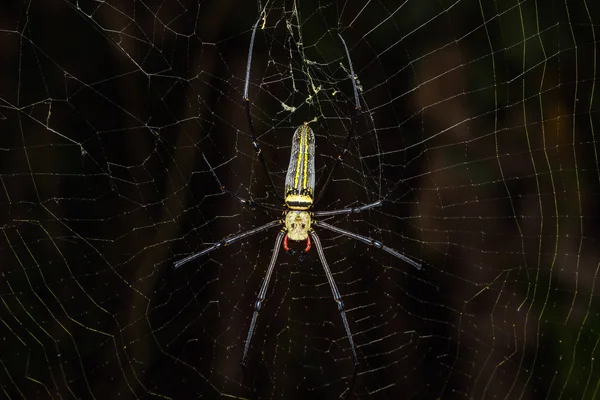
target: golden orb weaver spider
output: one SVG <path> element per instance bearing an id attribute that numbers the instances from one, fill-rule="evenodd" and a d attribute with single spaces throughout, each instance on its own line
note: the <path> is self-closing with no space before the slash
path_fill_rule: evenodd
<path id="1" fill-rule="evenodd" d="M 254 306 L 254 310 L 246 340 L 241 361 L 242 367 L 246 364 L 250 343 L 254 332 L 258 315 L 262 307 L 281 246 L 290 253 L 289 241 L 306 241 L 306 246 L 302 253 L 307 253 L 314 243 L 343 323 L 352 353 L 355 370 L 355 376 L 359 364 L 356 350 L 348 323 L 344 304 L 325 257 L 323 247 L 318 236 L 313 227 L 319 227 L 356 240 L 383 250 L 420 270 L 422 265 L 379 241 L 337 227 L 312 217 L 336 216 L 362 212 L 381 205 L 381 200 L 357 207 L 327 211 L 313 211 L 311 207 L 318 202 L 331 180 L 336 167 L 343 161 L 354 133 L 358 116 L 361 109 L 354 71 L 347 46 L 342 36 L 338 33 L 348 59 L 350 75 L 352 81 L 355 104 L 350 126 L 343 149 L 336 158 L 318 197 L 314 199 L 315 189 L 315 135 L 306 122 L 295 130 L 292 140 L 290 160 L 286 175 L 284 197 L 278 195 L 265 159 L 262 154 L 255 132 L 250 111 L 250 101 L 248 95 L 248 90 L 253 47 L 259 20 L 254 25 L 250 42 L 247 64 L 243 99 L 246 116 L 254 150 L 269 180 L 270 188 L 274 196 L 282 202 L 282 209 L 243 198 L 223 186 L 205 156 L 202 155 L 222 192 L 232 196 L 245 205 L 262 208 L 266 210 L 283 212 L 283 217 L 253 229 L 222 239 L 201 251 L 188 256 L 174 263 L 174 267 L 177 268 L 222 247 L 275 227 L 282 227 L 276 238 L 271 258 Z"/>

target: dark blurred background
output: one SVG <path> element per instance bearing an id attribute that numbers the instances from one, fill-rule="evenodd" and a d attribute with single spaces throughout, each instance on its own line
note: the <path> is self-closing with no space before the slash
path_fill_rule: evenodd
<path id="1" fill-rule="evenodd" d="M 596 285 L 600 266 L 597 56 L 600 10 L 596 1 L 471 0 L 346 2 L 336 0 L 256 2 L 222 1 L 91 1 L 35 0 L 0 4 L 0 206 L 0 398 L 37 398 L 340 398 L 351 390 L 356 398 L 585 399 L 599 398 L 600 373 L 596 364 L 600 327 Z M 250 349 L 246 372 L 239 365 L 254 302 L 271 255 L 275 232 L 263 233 L 174 270 L 173 262 L 225 236 L 268 222 L 278 216 L 246 208 L 222 193 L 201 154 L 205 154 L 220 180 L 238 195 L 277 205 L 253 150 L 241 101 L 252 26 L 259 20 L 249 84 L 254 123 L 278 193 L 282 191 L 293 130 L 307 120 L 317 134 L 317 191 L 321 187 L 349 128 L 354 95 L 339 32 L 348 45 L 359 86 L 362 110 L 349 154 L 317 208 L 334 209 L 385 199 L 382 208 L 333 220 L 336 225 L 383 241 L 425 265 L 423 272 L 352 240 L 320 231 L 328 260 L 343 297 L 361 363 L 354 387 L 351 354 L 341 321 L 316 254 L 303 261 L 281 253 Z"/>

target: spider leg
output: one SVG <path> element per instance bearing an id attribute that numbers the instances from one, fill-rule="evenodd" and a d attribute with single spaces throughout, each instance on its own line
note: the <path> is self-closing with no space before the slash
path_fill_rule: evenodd
<path id="1" fill-rule="evenodd" d="M 217 242 L 211 246 L 201 251 L 188 256 L 174 263 L 174 267 L 178 268 L 187 263 L 192 261 L 197 258 L 209 253 L 221 247 L 229 245 L 237 241 L 255 234 L 266 230 L 273 227 L 279 226 L 282 224 L 281 220 L 276 220 L 261 226 L 221 240 Z"/>
<path id="2" fill-rule="evenodd" d="M 411 265 L 419 270 L 422 270 L 422 265 L 419 263 L 409 258 L 396 250 L 385 245 L 381 242 L 368 237 L 363 236 L 337 227 L 321 221 L 313 221 L 312 224 L 326 229 L 334 232 L 354 239 L 375 247 L 381 249 L 394 256 L 402 260 Z"/>
<path id="3" fill-rule="evenodd" d="M 357 122 L 358 116 L 361 110 L 360 102 L 356 83 L 356 79 L 353 68 L 347 45 L 340 33 L 338 35 L 343 44 L 349 64 L 350 76 L 353 86 L 353 90 L 355 105 L 353 109 L 350 128 L 347 135 L 346 140 L 341 152 L 338 155 L 321 190 L 314 203 L 315 204 L 319 202 L 332 179 L 334 171 L 335 171 L 338 165 L 342 163 L 347 152 L 352 138 L 355 134 L 355 129 Z"/>
<path id="4" fill-rule="evenodd" d="M 245 343 L 241 364 L 244 367 L 246 363 L 247 355 L 252 337 L 254 333 L 255 328 L 258 315 L 262 307 L 262 304 L 265 299 L 268 286 L 272 275 L 285 233 L 284 231 L 280 231 L 276 238 L 272 256 L 264 279 L 256 300 L 253 314 L 250 326 Z"/>
<path id="5" fill-rule="evenodd" d="M 361 206 L 357 207 L 342 209 L 326 211 L 317 211 L 313 212 L 313 216 L 333 216 L 350 214 L 357 213 L 368 210 L 372 208 L 377 207 L 382 205 L 382 201 L 381 200 Z"/>
<path id="6" fill-rule="evenodd" d="M 267 210 L 273 211 L 277 211 L 281 212 L 283 209 L 263 204 L 252 199 L 247 199 L 240 196 L 223 185 L 216 174 L 213 168 L 208 161 L 203 152 L 202 156 L 209 168 L 222 193 L 228 194 L 230 196 L 234 198 L 243 204 L 250 207 L 255 208 L 255 207 L 260 208 Z"/>
<path id="7" fill-rule="evenodd" d="M 309 233 L 312 238 L 329 283 L 334 299 L 337 304 L 349 342 L 353 354 L 353 358 L 355 369 L 355 373 L 358 366 L 358 358 L 352 336 L 347 319 L 344 304 L 325 257 L 322 245 L 318 236 L 314 230 L 309 231 Z"/>
<path id="8" fill-rule="evenodd" d="M 243 99 L 245 111 L 254 150 L 259 159 L 268 178 L 271 188 L 272 194 L 284 204 L 283 198 L 275 192 L 275 186 L 269 169 L 264 158 L 256 136 L 250 110 L 250 105 L 248 93 L 252 57 L 254 42 L 257 29 L 260 19 L 258 19 L 253 28 L 249 49 L 249 53 L 247 63 Z"/>

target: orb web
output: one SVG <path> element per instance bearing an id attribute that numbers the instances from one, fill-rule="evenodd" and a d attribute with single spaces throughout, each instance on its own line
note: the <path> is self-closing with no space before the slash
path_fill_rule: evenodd
<path id="1" fill-rule="evenodd" d="M 0 226 L 2 390 L 6 398 L 289 398 L 354 396 L 358 398 L 595 398 L 598 392 L 596 286 L 599 261 L 598 202 L 599 187 L 596 86 L 598 6 L 591 1 L 541 2 L 535 1 L 341 2 L 335 1 L 199 2 L 33 1 L 4 5 L 0 28 L 5 58 L 0 86 L 0 202 L 4 211 Z M 251 115 L 277 194 L 282 195 L 294 129 L 308 122 L 316 135 L 316 192 L 321 189 L 347 136 L 355 100 L 341 33 L 352 59 L 361 107 L 354 139 L 316 209 L 330 210 L 383 201 L 382 206 L 362 213 L 326 219 L 328 223 L 374 238 L 424 264 L 422 272 L 385 252 L 328 231 L 319 231 L 330 267 L 344 302 L 360 361 L 356 379 L 348 340 L 321 264 L 314 250 L 303 259 L 281 252 L 250 347 L 245 371 L 239 366 L 256 297 L 268 265 L 277 232 L 267 231 L 211 253 L 175 270 L 172 263 L 228 236 L 272 221 L 269 211 L 245 207 L 221 190 L 210 169 L 235 194 L 275 206 L 279 205 L 253 149 L 242 101 L 251 31 L 258 22 L 248 83 Z"/>

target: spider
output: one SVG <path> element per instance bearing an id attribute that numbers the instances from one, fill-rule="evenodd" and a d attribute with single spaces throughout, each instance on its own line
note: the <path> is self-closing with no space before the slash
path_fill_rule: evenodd
<path id="1" fill-rule="evenodd" d="M 314 244 L 342 320 L 352 353 L 355 371 L 355 377 L 359 363 L 351 331 L 348 323 L 344 304 L 327 262 L 321 241 L 313 227 L 322 228 L 378 248 L 402 260 L 420 270 L 422 265 L 377 240 L 348 231 L 314 218 L 336 216 L 362 212 L 383 205 L 381 200 L 357 207 L 326 211 L 313 211 L 311 207 L 318 202 L 331 180 L 336 167 L 342 162 L 354 134 L 358 115 L 361 110 L 355 76 L 347 45 L 342 36 L 338 33 L 348 59 L 350 75 L 352 80 L 355 105 L 353 111 L 351 122 L 343 149 L 337 157 L 318 196 L 315 200 L 315 135 L 307 122 L 295 129 L 292 140 L 290 160 L 286 175 L 284 197 L 278 195 L 265 159 L 257 140 L 251 115 L 248 90 L 253 47 L 259 19 L 253 27 L 247 63 L 243 100 L 245 113 L 254 150 L 269 180 L 271 193 L 282 203 L 282 208 L 266 205 L 240 196 L 223 186 L 205 156 L 202 155 L 221 191 L 235 198 L 244 205 L 281 212 L 283 217 L 266 224 L 220 240 L 201 251 L 188 256 L 174 263 L 175 269 L 213 251 L 272 228 L 282 227 L 276 237 L 271 258 L 254 306 L 254 310 L 246 340 L 241 361 L 242 368 L 246 365 L 249 348 L 255 329 L 258 316 L 265 300 L 268 287 L 281 246 L 287 252 L 292 252 L 289 246 L 289 241 L 306 242 L 303 253 L 307 253 Z"/>

